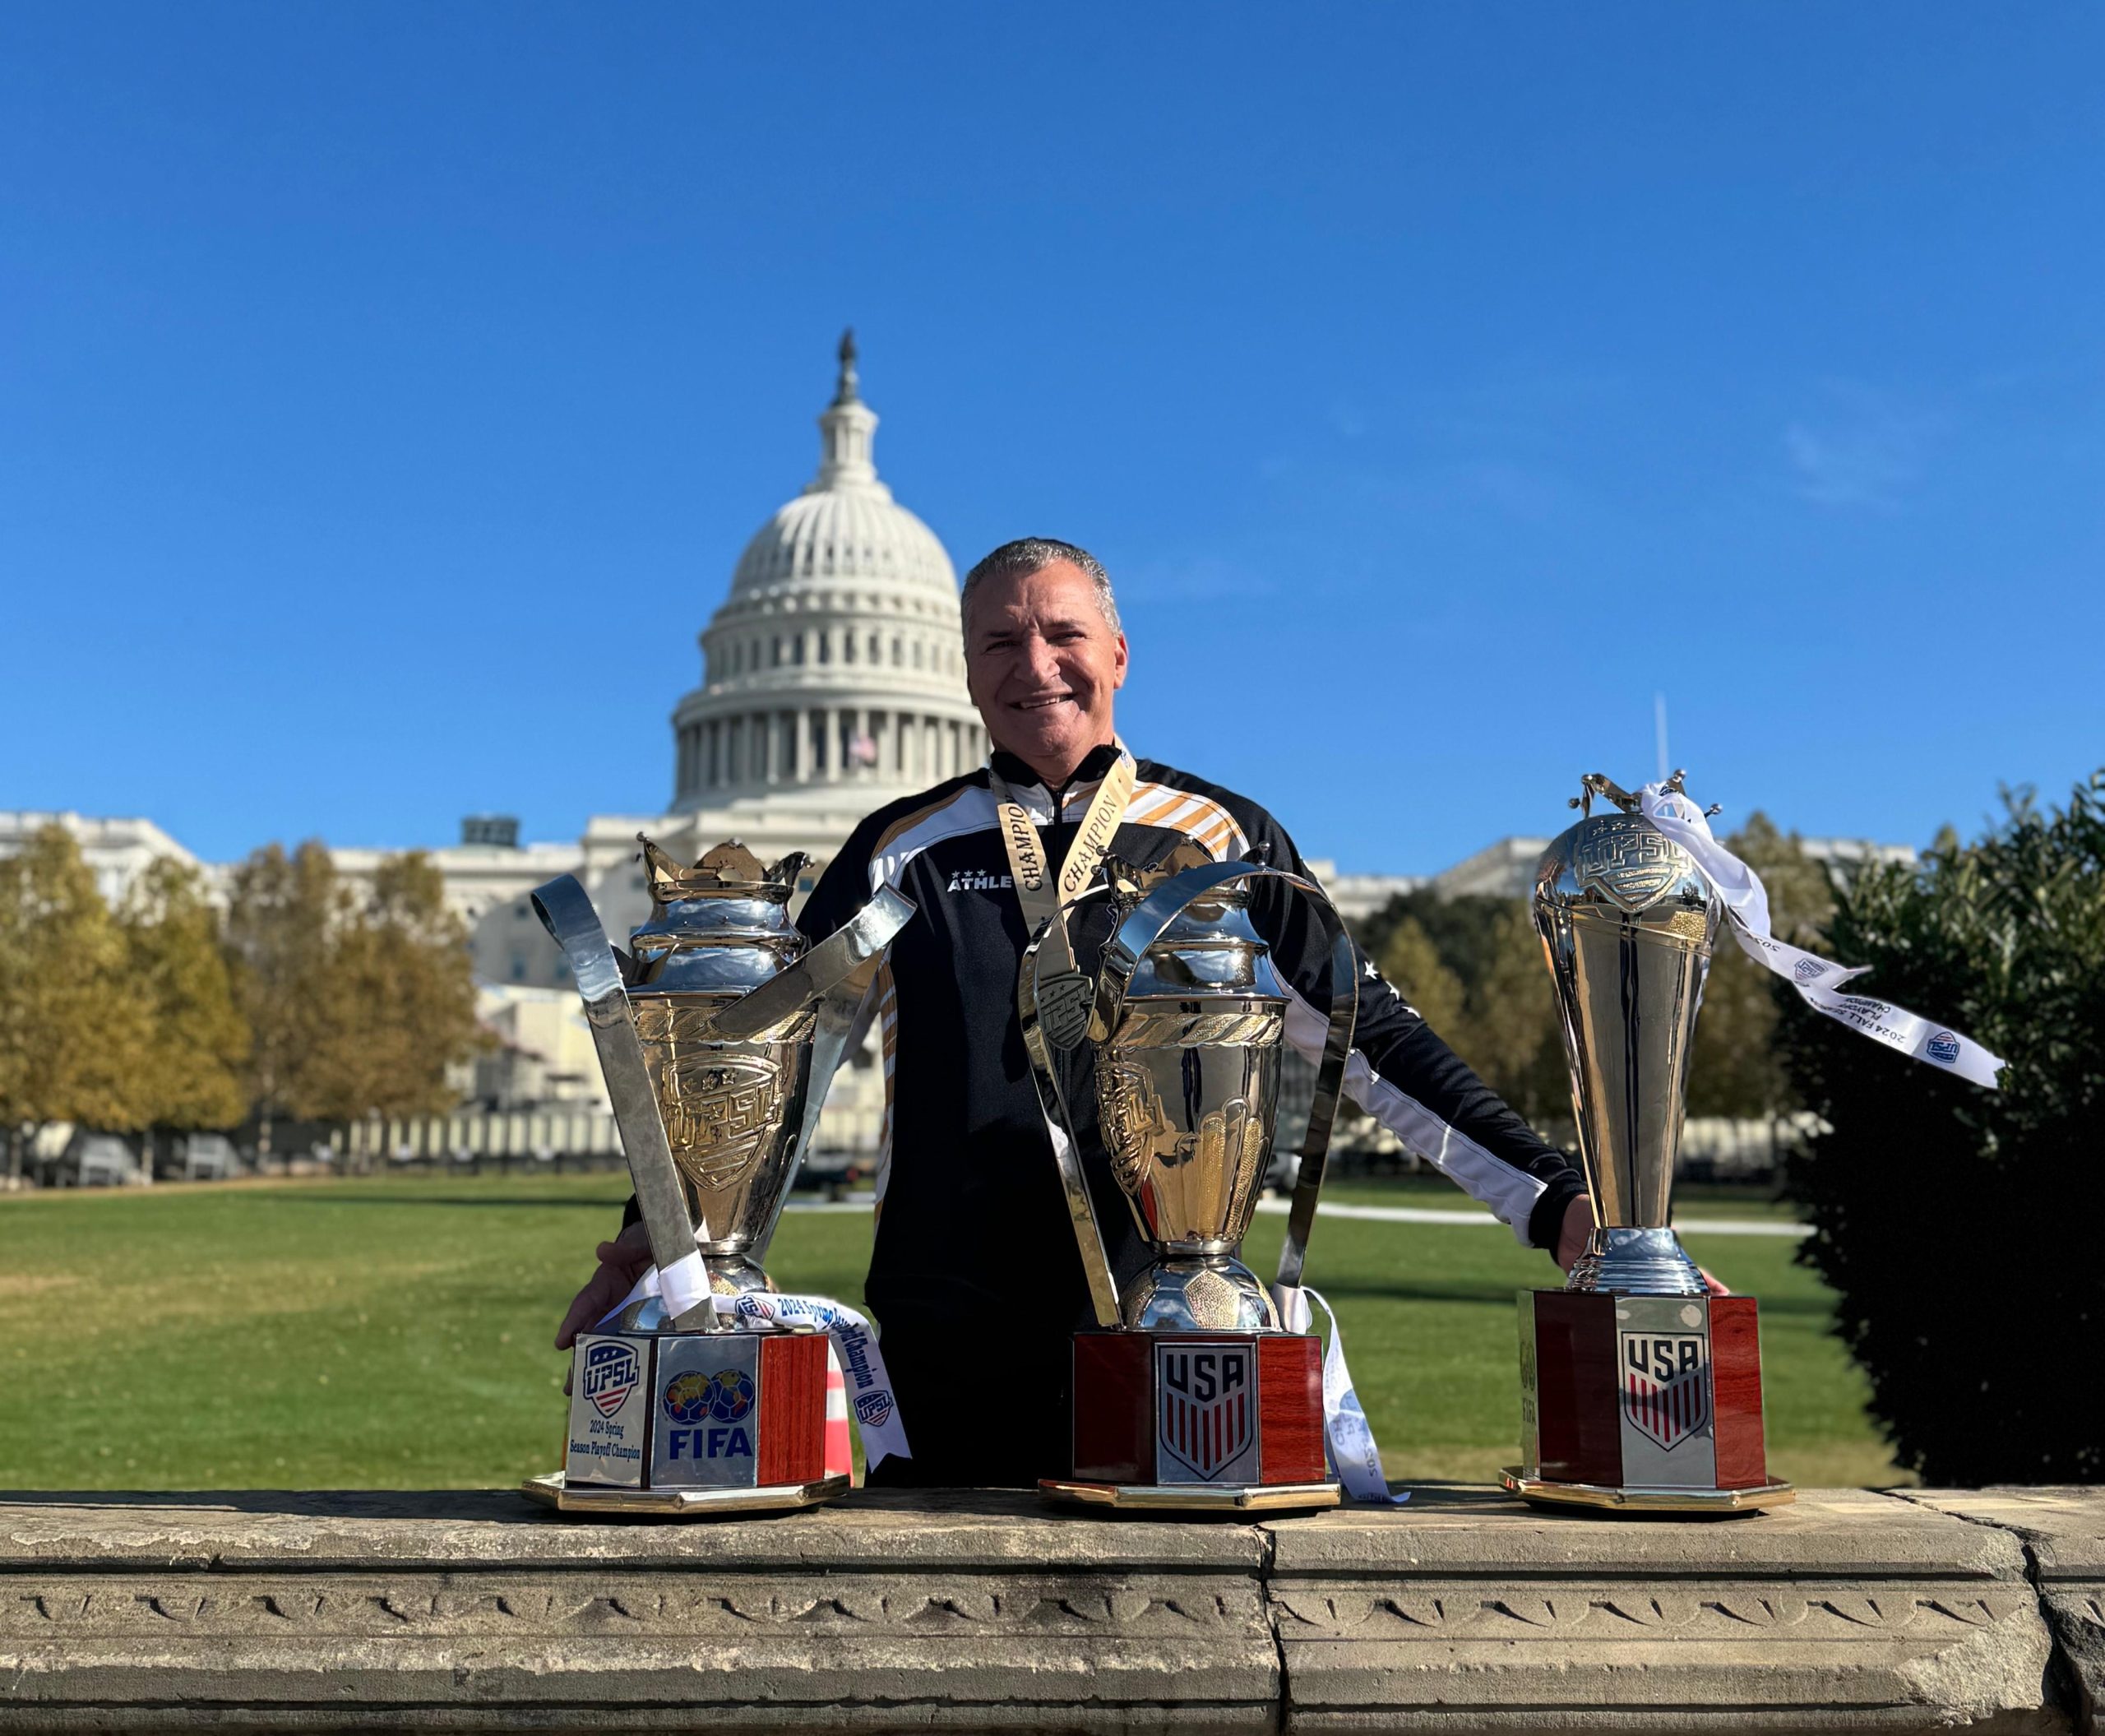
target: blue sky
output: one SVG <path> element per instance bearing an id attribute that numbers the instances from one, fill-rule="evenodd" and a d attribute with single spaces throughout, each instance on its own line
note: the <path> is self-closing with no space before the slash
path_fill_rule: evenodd
<path id="1" fill-rule="evenodd" d="M 883 474 L 964 564 L 1007 535 L 1052 533 L 1092 545 L 1118 578 L 1137 660 L 1120 718 L 1136 746 L 1247 790 L 1348 870 L 1433 870 L 1505 832 L 1555 830 L 1580 771 L 1650 775 L 1656 691 L 1697 794 L 1805 830 L 1922 842 L 1944 821 L 1976 826 L 2006 780 L 2058 792 L 2105 758 L 2104 105 L 2097 95 L 2105 13 L 2094 6 L 392 7 L 14 5 L 0 25 L 0 804 L 149 815 L 214 859 L 276 838 L 400 846 L 450 842 L 464 812 L 515 811 L 532 837 L 574 837 L 588 812 L 655 812 L 670 793 L 670 707 L 699 675 L 695 642 L 748 535 L 809 475 L 839 328 L 857 325 Z"/>

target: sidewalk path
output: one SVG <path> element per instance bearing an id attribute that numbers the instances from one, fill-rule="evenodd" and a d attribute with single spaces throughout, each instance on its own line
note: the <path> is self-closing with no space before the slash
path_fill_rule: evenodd
<path id="1" fill-rule="evenodd" d="M 1320 1206 L 1321 1216 L 1455 1227 L 1505 1228 L 1495 1217 L 1485 1212 L 1370 1206 L 1329 1201 Z M 1800 1239 L 1811 1233 L 1810 1225 L 1783 1220 L 1749 1218 L 1678 1218 L 1674 1227 L 1677 1231 L 1689 1234 L 1773 1237 Z M 867 1212 L 874 1203 L 874 1196 L 864 1192 L 841 1200 L 790 1201 L 784 1209 L 792 1211 L 830 1212 Z M 1284 1215 L 1289 1211 L 1287 1201 L 1268 1197 L 1257 1202 L 1258 1212 Z"/>

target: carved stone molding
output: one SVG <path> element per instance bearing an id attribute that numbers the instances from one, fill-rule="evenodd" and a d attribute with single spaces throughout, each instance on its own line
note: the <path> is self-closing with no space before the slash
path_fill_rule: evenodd
<path id="1" fill-rule="evenodd" d="M 860 1493 L 832 1507 L 769 1519 L 619 1525 L 558 1520 L 507 1493 L 0 1497 L 0 1729 L 236 1727 L 295 1729 L 739 1730 L 1763 1731 L 1861 1729 L 2097 1730 L 2105 1634 L 2105 1493 L 1809 1494 L 1781 1513 L 1719 1522 L 1640 1521 L 1535 1513 L 1487 1490 L 1422 1489 L 1409 1506 L 1255 1523 L 1055 1513 L 1020 1493 Z"/>

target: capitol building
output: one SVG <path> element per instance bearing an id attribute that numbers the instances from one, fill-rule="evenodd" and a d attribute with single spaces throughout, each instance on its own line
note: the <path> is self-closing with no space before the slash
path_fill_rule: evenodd
<path id="1" fill-rule="evenodd" d="M 460 844 L 428 853 L 445 877 L 450 902 L 469 924 L 478 979 L 501 993 L 567 988 L 565 962 L 532 915 L 527 895 L 555 873 L 576 873 L 593 896 L 611 938 L 621 939 L 648 914 L 636 837 L 641 831 L 684 860 L 734 836 L 767 862 L 798 851 L 812 858 L 800 880 L 804 891 L 858 821 L 874 808 L 980 764 L 988 744 L 965 683 L 957 574 L 941 541 L 881 481 L 873 456 L 878 415 L 861 400 L 852 333 L 841 340 L 837 389 L 818 419 L 819 458 L 813 479 L 759 528 L 735 564 L 727 597 L 700 634 L 701 680 L 672 710 L 671 790 L 663 814 L 594 816 L 575 844 L 520 843 L 511 817 L 479 815 L 464 822 Z M 384 853 L 340 848 L 331 852 L 340 871 L 368 877 Z"/>

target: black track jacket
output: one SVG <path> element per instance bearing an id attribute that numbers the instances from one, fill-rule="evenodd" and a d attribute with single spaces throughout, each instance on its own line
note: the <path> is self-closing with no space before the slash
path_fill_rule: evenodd
<path id="1" fill-rule="evenodd" d="M 867 1286 L 914 1457 L 884 1469 L 928 1484 L 1015 1484 L 1067 1472 L 1070 1334 L 1089 1318 L 1086 1289 L 1023 1045 L 1015 1002 L 1019 965 L 1028 937 L 1000 836 L 988 770 L 982 768 L 877 810 L 861 823 L 823 874 L 798 919 L 812 940 L 826 937 L 887 882 L 919 908 L 895 942 L 873 991 L 889 1088 L 874 1246 Z M 1346 1080 L 1349 1095 L 1537 1248 L 1552 1248 L 1567 1205 L 1583 1186 L 1575 1170 L 1486 1086 L 1362 956 L 1358 1025 Z M 1195 840 L 1217 859 L 1241 859 L 1254 846 L 1269 846 L 1271 863 L 1306 873 L 1284 829 L 1257 804 L 1173 767 L 1141 759 L 1136 790 L 1112 849 L 1129 863 L 1153 866 L 1180 840 Z M 1304 903 L 1275 882 L 1259 882 L 1251 915 L 1290 993 L 1287 1036 L 1306 1052 L 1320 1055 L 1328 995 L 1328 950 Z M 1034 820 L 1056 870 L 1116 749 L 1099 748 L 1064 791 L 1049 792 L 1023 763 L 997 752 L 993 764 Z M 1145 1262 L 1133 1215 L 1085 1132 L 1095 1208 L 1122 1284 Z M 1072 925 L 1078 959 L 1090 969 L 1108 936 L 1107 907 L 1098 900 L 1078 908 Z"/>

